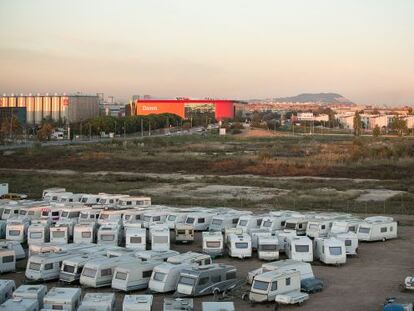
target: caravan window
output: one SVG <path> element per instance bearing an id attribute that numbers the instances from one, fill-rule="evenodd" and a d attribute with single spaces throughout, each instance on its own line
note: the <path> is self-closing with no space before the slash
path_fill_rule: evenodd
<path id="1" fill-rule="evenodd" d="M 285 228 L 288 229 L 296 229 L 296 224 L 294 223 L 288 223 L 287 221 Z"/>
<path id="2" fill-rule="evenodd" d="M 87 277 L 94 278 L 96 275 L 97 270 L 96 269 L 88 268 L 85 267 L 82 272 L 82 275 Z"/>
<path id="3" fill-rule="evenodd" d="M 324 225 L 322 225 L 321 228 L 323 230 L 327 227 Z"/>
<path id="4" fill-rule="evenodd" d="M 2 262 L 4 263 L 8 263 L 13 262 L 15 261 L 14 256 L 10 255 L 12 256 L 5 256 L 2 258 Z"/>
<path id="5" fill-rule="evenodd" d="M 130 243 L 136 243 L 141 244 L 142 242 L 142 238 L 140 237 L 130 237 Z"/>
<path id="6" fill-rule="evenodd" d="M 63 271 L 66 272 L 70 273 L 74 273 L 75 269 L 74 266 L 66 265 L 63 266 Z"/>
<path id="7" fill-rule="evenodd" d="M 393 231 L 393 227 L 391 225 L 390 230 L 391 233 Z"/>
<path id="8" fill-rule="evenodd" d="M 291 278 L 286 278 L 285 283 L 286 281 L 285 285 L 286 283 L 286 286 L 290 286 L 291 282 Z"/>
<path id="9" fill-rule="evenodd" d="M 149 271 L 143 271 L 142 276 L 144 278 L 150 278 L 152 274 L 152 270 L 147 270 Z"/>
<path id="10" fill-rule="evenodd" d="M 54 231 L 53 233 L 53 237 L 56 238 L 61 238 L 65 237 L 65 231 Z"/>
<path id="11" fill-rule="evenodd" d="M 59 216 L 59 212 L 57 211 L 52 212 L 54 211 L 52 211 L 51 215 L 55 217 Z"/>
<path id="12" fill-rule="evenodd" d="M 195 282 L 195 278 L 194 278 L 183 276 L 182 275 L 179 281 L 179 283 L 186 285 L 194 286 Z"/>
<path id="13" fill-rule="evenodd" d="M 267 282 L 255 280 L 253 286 L 254 289 L 256 289 L 264 291 L 268 289 L 269 283 Z"/>
<path id="14" fill-rule="evenodd" d="M 235 279 L 236 279 L 236 272 L 234 271 L 230 271 L 232 272 L 227 272 L 226 275 L 226 280 Z"/>
<path id="15" fill-rule="evenodd" d="M 238 218 L 234 218 L 232 222 L 233 224 L 237 224 L 238 222 Z"/>
<path id="16" fill-rule="evenodd" d="M 43 213 L 41 214 L 43 217 L 47 217 L 49 215 L 49 211 L 46 210 L 41 212 Z"/>
<path id="17" fill-rule="evenodd" d="M 125 215 L 124 219 L 127 220 L 129 220 L 131 217 L 131 215 Z"/>
<path id="18" fill-rule="evenodd" d="M 63 310 L 63 306 L 61 305 L 52 305 L 52 309 L 55 310 Z"/>
<path id="19" fill-rule="evenodd" d="M 9 235 L 12 236 L 19 236 L 20 234 L 20 230 L 9 230 Z"/>
<path id="20" fill-rule="evenodd" d="M 272 221 L 268 220 L 267 220 L 263 222 L 262 226 L 265 227 L 270 227 L 272 223 Z"/>
<path id="21" fill-rule="evenodd" d="M 278 283 L 279 282 L 276 281 L 272 282 L 271 289 L 271 291 L 276 291 L 278 288 Z"/>
<path id="22" fill-rule="evenodd" d="M 198 221 L 198 223 L 205 223 L 205 218 L 199 218 Z"/>
<path id="23" fill-rule="evenodd" d="M 85 197 L 86 198 L 82 198 L 81 201 L 82 203 L 86 203 L 88 199 Z"/>
<path id="24" fill-rule="evenodd" d="M 317 230 L 318 229 L 318 225 L 316 224 L 309 224 L 309 229 L 312 230 Z"/>
<path id="25" fill-rule="evenodd" d="M 101 236 L 101 240 L 104 241 L 114 241 L 114 237 L 115 238 L 113 234 L 110 235 L 106 234 L 102 234 Z"/>
<path id="26" fill-rule="evenodd" d="M 329 247 L 329 251 L 331 255 L 338 256 L 342 254 L 342 250 L 341 247 Z"/>
<path id="27" fill-rule="evenodd" d="M 168 243 L 168 237 L 166 236 L 153 236 L 153 243 Z"/>
<path id="28" fill-rule="evenodd" d="M 80 213 L 81 212 L 71 212 L 69 215 L 70 218 L 78 218 Z"/>
<path id="29" fill-rule="evenodd" d="M 40 271 L 41 264 L 40 263 L 30 262 L 29 267 L 30 270 Z"/>
<path id="30" fill-rule="evenodd" d="M 355 226 L 350 226 L 348 229 L 348 231 L 355 232 L 356 230 Z"/>
<path id="31" fill-rule="evenodd" d="M 236 248 L 241 249 L 247 249 L 248 247 L 248 243 L 246 242 L 236 242 L 235 245 Z"/>
<path id="32" fill-rule="evenodd" d="M 25 214 L 26 216 L 27 211 L 24 210 L 20 210 L 19 214 L 24 216 Z"/>
<path id="33" fill-rule="evenodd" d="M 260 245 L 259 248 L 260 251 L 276 251 L 277 249 L 277 245 L 273 244 L 274 245 Z"/>
<path id="34" fill-rule="evenodd" d="M 176 217 L 176 215 L 169 215 L 168 217 L 168 221 L 175 221 Z"/>
<path id="35" fill-rule="evenodd" d="M 91 232 L 82 232 L 81 234 L 82 238 L 91 238 Z"/>
<path id="36" fill-rule="evenodd" d="M 208 265 L 212 263 L 210 258 L 208 258 L 204 260 L 204 265 Z"/>
<path id="37" fill-rule="evenodd" d="M 155 271 L 153 279 L 157 281 L 163 281 L 166 275 L 166 273 L 156 272 Z"/>
<path id="38" fill-rule="evenodd" d="M 112 275 L 112 271 L 111 268 L 107 268 L 109 269 L 102 269 L 101 272 L 101 276 L 110 276 Z"/>
<path id="39" fill-rule="evenodd" d="M 62 212 L 61 217 L 64 218 L 68 217 L 68 213 L 69 214 L 67 211 L 63 211 L 65 212 Z"/>
<path id="40" fill-rule="evenodd" d="M 352 245 L 352 241 L 350 240 L 345 240 L 345 246 L 351 246 Z"/>
<path id="41" fill-rule="evenodd" d="M 204 285 L 208 283 L 209 281 L 209 277 L 202 277 L 204 278 L 200 278 L 198 282 L 198 285 Z"/>
<path id="42" fill-rule="evenodd" d="M 126 280 L 128 275 L 127 273 L 119 272 L 117 272 L 115 276 L 115 279 L 124 280 Z"/>
<path id="43" fill-rule="evenodd" d="M 45 264 L 44 268 L 45 266 L 45 270 L 52 270 L 53 268 L 53 263 L 47 263 L 49 264 Z"/>
<path id="44" fill-rule="evenodd" d="M 383 227 L 380 229 L 381 233 L 383 233 L 387 232 L 387 227 Z"/>
<path id="45" fill-rule="evenodd" d="M 161 219 L 161 217 L 159 216 L 154 216 L 153 219 L 153 221 L 160 221 Z"/>
<path id="46" fill-rule="evenodd" d="M 42 237 L 42 232 L 31 232 L 30 234 L 30 238 L 33 239 L 41 239 Z"/>
<path id="47" fill-rule="evenodd" d="M 207 241 L 206 244 L 207 247 L 212 248 L 219 248 L 221 244 L 221 242 L 219 241 Z"/>
<path id="48" fill-rule="evenodd" d="M 221 275 L 214 275 L 216 276 L 212 276 L 211 279 L 212 282 L 215 283 L 221 282 Z"/>
<path id="49" fill-rule="evenodd" d="M 298 252 L 309 252 L 309 245 L 295 245 L 295 251 Z"/>
<path id="50" fill-rule="evenodd" d="M 239 222 L 239 226 L 246 226 L 247 224 L 247 220 L 240 220 Z"/>
<path id="51" fill-rule="evenodd" d="M 195 219 L 193 217 L 189 217 L 186 219 L 186 223 L 189 224 L 193 224 Z"/>
<path id="52" fill-rule="evenodd" d="M 3 213 L 7 215 L 8 214 L 10 214 L 10 209 L 5 209 Z"/>
<path id="53" fill-rule="evenodd" d="M 359 233 L 368 234 L 370 232 L 370 228 L 360 227 L 359 229 Z"/>
<path id="54" fill-rule="evenodd" d="M 212 224 L 215 225 L 221 225 L 223 221 L 224 220 L 218 219 L 213 219 Z"/>

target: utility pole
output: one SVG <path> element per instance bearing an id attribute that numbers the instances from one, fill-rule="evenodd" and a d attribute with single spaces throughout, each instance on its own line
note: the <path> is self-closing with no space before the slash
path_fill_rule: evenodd
<path id="1" fill-rule="evenodd" d="M 151 136 L 151 129 L 150 124 L 150 120 L 148 119 L 149 133 L 148 135 Z"/>
<path id="2" fill-rule="evenodd" d="M 80 137 L 82 140 L 82 122 L 80 122 Z"/>
<path id="3" fill-rule="evenodd" d="M 143 119 L 141 116 L 141 137 L 143 137 Z"/>
<path id="4" fill-rule="evenodd" d="M 91 125 L 89 122 L 89 140 L 91 140 Z"/>
<path id="5" fill-rule="evenodd" d="M 124 140 L 126 137 L 126 121 L 124 121 Z"/>

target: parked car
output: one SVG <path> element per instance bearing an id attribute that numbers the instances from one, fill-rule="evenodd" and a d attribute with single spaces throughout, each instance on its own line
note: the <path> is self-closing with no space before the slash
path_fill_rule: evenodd
<path id="1" fill-rule="evenodd" d="M 310 294 L 322 291 L 324 289 L 324 285 L 323 281 L 317 278 L 308 278 L 301 281 L 301 291 L 305 292 Z"/>

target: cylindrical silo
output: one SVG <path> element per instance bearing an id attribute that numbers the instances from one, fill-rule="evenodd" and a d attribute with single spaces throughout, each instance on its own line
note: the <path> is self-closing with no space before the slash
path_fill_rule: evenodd
<path id="1" fill-rule="evenodd" d="M 52 119 L 57 122 L 59 121 L 60 115 L 60 97 L 55 95 L 55 96 L 52 97 L 51 114 Z"/>
<path id="2" fill-rule="evenodd" d="M 0 97 L 0 107 L 8 107 L 8 97 L 5 95 L 4 95 Z"/>
<path id="3" fill-rule="evenodd" d="M 47 119 L 51 118 L 51 113 L 52 109 L 51 105 L 52 105 L 52 97 L 47 95 L 43 97 L 43 119 Z"/>
<path id="4" fill-rule="evenodd" d="M 9 107 L 17 107 L 17 97 L 12 94 L 13 95 L 9 97 L 8 106 Z"/>
<path id="5" fill-rule="evenodd" d="M 35 95 L 35 100 L 34 117 L 34 122 L 35 124 L 39 124 L 42 122 L 43 102 L 43 97 L 39 95 L 37 95 L 36 97 Z"/>
<path id="6" fill-rule="evenodd" d="M 66 122 L 68 121 L 69 101 L 69 97 L 67 96 L 62 96 L 60 100 L 60 113 L 62 121 L 62 122 Z"/>
<path id="7" fill-rule="evenodd" d="M 29 124 L 34 124 L 34 120 L 35 102 L 35 97 L 30 95 L 26 98 L 26 104 L 27 122 Z"/>
<path id="8" fill-rule="evenodd" d="M 20 95 L 17 100 L 17 106 L 20 107 L 26 107 L 26 96 Z"/>

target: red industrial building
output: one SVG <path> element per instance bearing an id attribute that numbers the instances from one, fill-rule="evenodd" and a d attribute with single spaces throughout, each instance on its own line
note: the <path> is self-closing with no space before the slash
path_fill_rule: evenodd
<path id="1" fill-rule="evenodd" d="M 175 114 L 185 119 L 189 119 L 193 114 L 214 114 L 215 119 L 218 120 L 230 119 L 234 118 L 236 111 L 240 105 L 244 105 L 244 103 L 239 101 L 229 100 L 199 99 L 201 100 L 187 99 L 166 100 L 148 99 L 136 99 L 133 103 L 130 109 L 132 115 L 144 115 L 170 113 Z"/>

